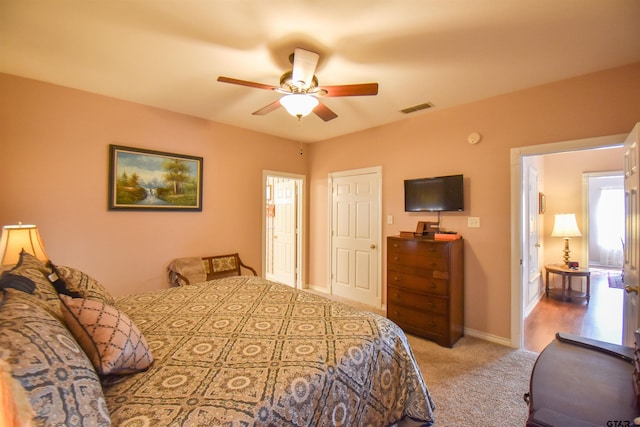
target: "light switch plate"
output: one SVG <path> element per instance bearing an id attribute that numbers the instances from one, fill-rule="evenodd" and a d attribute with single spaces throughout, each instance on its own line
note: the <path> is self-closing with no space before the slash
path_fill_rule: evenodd
<path id="1" fill-rule="evenodd" d="M 391 223 L 392 225 L 394 220 L 393 215 L 388 215 L 387 218 L 387 224 L 391 225 Z"/>
<path id="2" fill-rule="evenodd" d="M 468 227 L 471 228 L 479 228 L 480 226 L 480 218 L 478 217 L 468 217 Z"/>

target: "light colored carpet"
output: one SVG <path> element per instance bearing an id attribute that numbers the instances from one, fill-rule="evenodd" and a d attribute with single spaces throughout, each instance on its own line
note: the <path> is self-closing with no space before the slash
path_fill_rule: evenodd
<path id="1" fill-rule="evenodd" d="M 462 426 L 490 427 L 501 426 L 524 426 L 528 413 L 528 407 L 523 398 L 528 389 L 531 372 L 538 354 L 530 351 L 514 349 L 472 337 L 462 337 L 451 350 L 424 339 L 408 335 L 409 341 L 426 383 L 437 407 L 434 413 L 436 425 L 449 427 Z"/>

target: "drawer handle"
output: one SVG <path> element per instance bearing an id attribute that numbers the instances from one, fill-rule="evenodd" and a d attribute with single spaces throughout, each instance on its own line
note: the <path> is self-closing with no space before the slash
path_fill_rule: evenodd
<path id="1" fill-rule="evenodd" d="M 429 326 L 433 327 L 437 326 L 437 323 L 434 321 L 430 321 L 429 324 Z"/>
<path id="2" fill-rule="evenodd" d="M 396 276 L 394 276 L 393 280 L 397 282 L 400 281 L 400 278 Z"/>
<path id="3" fill-rule="evenodd" d="M 395 256 L 394 259 L 394 261 L 398 261 L 399 259 L 399 257 Z"/>

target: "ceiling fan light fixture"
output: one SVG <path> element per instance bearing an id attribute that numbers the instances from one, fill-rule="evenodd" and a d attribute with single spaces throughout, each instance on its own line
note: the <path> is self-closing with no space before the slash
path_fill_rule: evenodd
<path id="1" fill-rule="evenodd" d="M 303 94 L 291 94 L 283 96 L 280 100 L 280 103 L 287 111 L 292 116 L 300 118 L 306 116 L 312 112 L 319 102 L 314 96 Z"/>
<path id="2" fill-rule="evenodd" d="M 378 83 L 365 83 L 342 85 L 336 85 L 320 87 L 315 74 L 320 54 L 300 48 L 296 48 L 290 59 L 293 68 L 280 76 L 280 86 L 275 86 L 222 76 L 218 76 L 218 81 L 252 88 L 274 91 L 284 96 L 253 112 L 252 115 L 261 116 L 272 112 L 281 106 L 285 108 L 289 114 L 300 119 L 312 112 L 323 121 L 327 122 L 338 117 L 328 106 L 315 98 L 323 96 L 332 97 L 369 96 L 378 94 Z"/>

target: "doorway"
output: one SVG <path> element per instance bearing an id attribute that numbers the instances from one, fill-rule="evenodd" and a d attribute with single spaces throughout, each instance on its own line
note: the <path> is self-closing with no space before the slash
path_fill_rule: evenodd
<path id="1" fill-rule="evenodd" d="M 620 146 L 627 136 L 622 134 L 604 137 L 600 137 L 515 148 L 511 149 L 511 248 L 511 346 L 522 349 L 524 342 L 523 330 L 524 326 L 525 302 L 525 284 L 529 287 L 529 280 L 524 280 L 525 275 L 523 265 L 529 250 L 526 246 L 529 242 L 526 236 L 524 223 L 530 218 L 524 213 L 528 211 L 528 190 L 523 172 L 527 170 L 526 166 L 526 159 L 532 156 L 574 151 L 613 147 Z"/>
<path id="2" fill-rule="evenodd" d="M 575 298 L 569 301 L 547 296 L 540 286 L 544 287 L 544 276 L 530 295 L 531 288 L 526 286 L 523 290 L 526 310 L 524 314 L 523 347 L 527 350 L 541 352 L 559 331 L 615 344 L 621 344 L 623 321 L 622 315 L 623 303 L 623 290 L 618 286 L 622 267 L 622 247 L 620 239 L 624 237 L 624 194 L 622 172 L 580 172 L 570 167 L 561 174 L 565 180 L 573 181 L 573 185 L 566 188 L 572 190 L 567 194 L 576 194 L 572 201 L 564 200 L 561 207 L 574 206 L 582 212 L 579 226 L 582 236 L 573 240 L 572 247 L 577 255 L 571 258 L 590 270 L 590 299 L 588 303 L 582 298 Z M 623 159 L 622 147 L 607 154 L 607 150 L 588 150 L 578 153 L 574 152 L 537 156 L 542 171 L 541 176 L 547 175 L 549 185 L 546 189 L 558 199 L 558 187 L 562 187 L 555 172 L 558 164 L 566 164 L 568 159 L 578 159 L 577 163 L 588 169 L 596 170 L 595 165 L 610 166 L 616 158 Z M 542 215 L 538 216 L 541 223 L 547 222 L 547 233 L 541 233 L 540 246 L 550 248 L 556 239 L 548 234 L 554 221 L 553 215 Z M 560 263 L 560 255 L 554 249 L 546 253 L 548 263 Z M 584 280 L 573 279 L 573 289 L 582 292 L 586 292 Z M 528 295 L 536 297 L 532 305 L 526 305 Z M 558 205 L 553 211 L 558 213 Z M 554 285 L 559 286 L 557 278 Z M 528 255 L 535 255 L 535 250 Z"/>
<path id="3" fill-rule="evenodd" d="M 304 206 L 304 199 L 305 177 L 301 175 L 283 173 L 271 171 L 263 171 L 264 200 L 263 207 L 263 277 L 296 288 L 303 288 L 303 266 Z"/>

